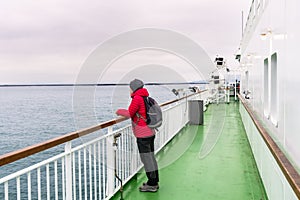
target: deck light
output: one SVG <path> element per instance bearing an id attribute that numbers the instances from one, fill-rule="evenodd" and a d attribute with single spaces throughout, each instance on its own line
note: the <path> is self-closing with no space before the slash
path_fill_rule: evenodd
<path id="1" fill-rule="evenodd" d="M 272 35 L 272 30 L 269 28 L 265 30 L 260 33 L 260 36 L 261 40 L 266 40 L 268 37 Z"/>

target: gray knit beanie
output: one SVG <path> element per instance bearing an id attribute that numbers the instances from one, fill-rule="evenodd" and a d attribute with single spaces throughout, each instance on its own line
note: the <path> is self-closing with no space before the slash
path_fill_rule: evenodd
<path id="1" fill-rule="evenodd" d="M 135 79 L 130 82 L 130 87 L 133 92 L 134 92 L 138 89 L 143 88 L 144 84 L 141 80 L 137 79 Z"/>

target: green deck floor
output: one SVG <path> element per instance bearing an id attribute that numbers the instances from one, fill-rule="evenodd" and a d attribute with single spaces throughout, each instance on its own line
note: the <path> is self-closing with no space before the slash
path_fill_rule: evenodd
<path id="1" fill-rule="evenodd" d="M 185 128 L 168 144 L 166 148 L 157 155 L 160 169 L 160 189 L 155 193 L 147 193 L 139 192 L 138 188 L 146 179 L 143 171 L 125 185 L 124 192 L 124 199 L 127 200 L 178 200 L 189 199 L 220 200 L 260 200 L 267 199 L 262 183 L 257 170 L 256 166 L 245 132 L 238 109 L 238 103 L 232 102 L 229 104 L 210 105 L 204 116 L 204 126 L 198 126 L 193 125 Z M 112 199 L 120 199 L 120 195 L 118 192 Z"/>

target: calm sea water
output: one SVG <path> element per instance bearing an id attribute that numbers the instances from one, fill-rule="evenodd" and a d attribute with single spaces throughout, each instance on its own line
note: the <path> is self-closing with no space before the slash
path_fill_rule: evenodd
<path id="1" fill-rule="evenodd" d="M 0 87 L 0 155 L 48 140 L 65 134 L 74 131 L 78 128 L 74 120 L 74 116 L 79 113 L 74 113 L 73 106 L 73 87 L 60 87 L 56 86 L 40 87 Z M 116 108 L 127 108 L 130 102 L 128 86 L 100 86 L 95 88 L 94 103 L 90 105 L 82 105 L 85 106 L 91 106 L 94 112 L 97 122 L 103 122 L 116 117 L 115 112 Z M 13 172 L 38 162 L 44 159 L 57 154 L 63 150 L 63 145 L 43 152 L 2 167 L 0 167 L 0 178 L 5 176 Z M 165 86 L 149 86 L 148 89 L 152 97 L 156 98 L 159 103 L 176 98 L 171 91 L 174 86 L 167 87 Z M 85 141 L 82 139 L 78 139 L 77 144 Z"/>

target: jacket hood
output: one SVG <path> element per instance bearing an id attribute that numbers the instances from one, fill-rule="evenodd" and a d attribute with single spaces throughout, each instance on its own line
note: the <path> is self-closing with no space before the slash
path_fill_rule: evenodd
<path id="1" fill-rule="evenodd" d="M 145 97 L 149 96 L 149 94 L 146 88 L 142 88 L 137 90 L 131 94 L 131 98 L 133 98 L 135 96 L 140 96 Z"/>

